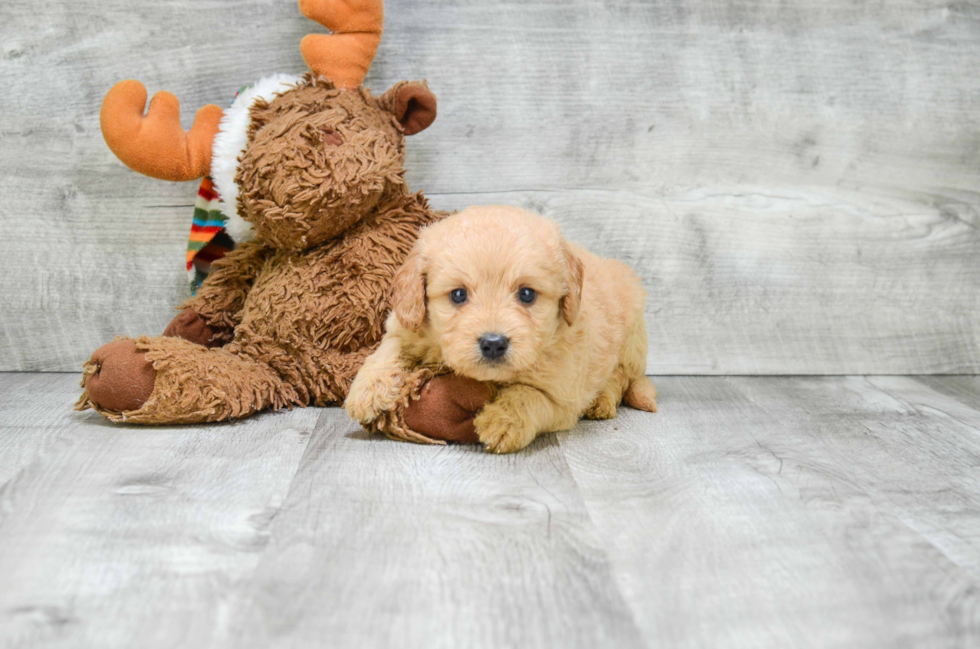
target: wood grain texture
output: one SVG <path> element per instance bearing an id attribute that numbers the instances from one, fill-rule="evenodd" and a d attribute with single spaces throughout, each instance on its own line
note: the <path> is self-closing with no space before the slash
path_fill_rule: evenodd
<path id="1" fill-rule="evenodd" d="M 333 647 L 644 647 L 611 572 L 608 560 L 553 436 L 539 440 L 527 455 L 493 457 L 473 447 L 429 447 L 369 438 L 340 410 L 326 410 L 280 515 L 274 521 L 272 537 L 232 626 L 237 629 L 228 647 L 293 647 L 298 639 L 329 638 Z"/>
<path id="2" fill-rule="evenodd" d="M 306 409 L 249 419 L 237 424 L 202 427 L 152 428 L 111 425 L 92 413 L 74 413 L 70 408 L 79 391 L 74 375 L 15 375 L 0 378 L 0 647 L 61 647 L 204 646 L 220 636 L 230 594 L 251 574 L 269 535 L 269 525 L 282 503 L 319 412 Z"/>
<path id="3" fill-rule="evenodd" d="M 911 379 L 899 377 L 839 377 L 835 378 L 660 378 L 661 413 L 653 418 L 623 410 L 613 425 L 583 424 L 580 431 L 560 434 L 561 446 L 592 517 L 607 543 L 622 590 L 644 635 L 668 646 L 795 646 L 876 647 L 909 646 L 973 647 L 979 639 L 977 550 L 980 531 L 980 491 L 976 469 L 980 421 L 976 410 Z"/>
<path id="4" fill-rule="evenodd" d="M 424 447 L 367 437 L 337 409 L 309 409 L 263 415 L 238 424 L 157 428 L 108 426 L 96 414 L 69 412 L 77 378 L 68 375 L 0 374 L 0 647 L 41 647 L 405 647 L 974 647 L 980 638 L 980 473 L 980 383 L 962 377 L 658 378 L 661 412 L 653 415 L 623 408 L 614 421 L 582 423 L 572 432 L 542 437 L 522 453 L 499 458 L 468 447 Z"/>
<path id="5" fill-rule="evenodd" d="M 980 8 L 971 3 L 907 0 L 885 3 L 830 2 L 551 0 L 533 3 L 436 0 L 388 3 L 385 38 L 366 84 L 379 91 L 404 78 L 427 78 L 441 104 L 436 125 L 409 141 L 408 180 L 447 210 L 482 201 L 535 207 L 558 219 L 572 238 L 637 266 L 652 297 L 649 310 L 652 373 L 932 373 L 980 371 Z M 100 99 L 114 81 L 132 77 L 181 97 L 187 127 L 194 109 L 208 102 L 226 105 L 239 86 L 271 72 L 303 70 L 297 42 L 314 27 L 291 2 L 276 0 L 175 2 L 137 7 L 117 0 L 55 0 L 42 12 L 25 0 L 8 0 L 0 10 L 0 79 L 7 91 L 0 137 L 0 294 L 0 369 L 72 370 L 113 335 L 160 332 L 187 290 L 181 267 L 195 185 L 157 182 L 127 171 L 103 145 L 97 124 Z"/>
<path id="6" fill-rule="evenodd" d="M 927 385 L 934 390 L 958 400 L 975 409 L 980 411 L 980 376 L 935 377 L 928 376 L 924 377 L 916 377 L 916 380 Z"/>

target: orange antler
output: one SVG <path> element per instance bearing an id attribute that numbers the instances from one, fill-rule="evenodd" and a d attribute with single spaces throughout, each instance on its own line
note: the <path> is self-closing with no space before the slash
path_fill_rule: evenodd
<path id="1" fill-rule="evenodd" d="M 146 88 L 139 81 L 128 80 L 116 83 L 103 100 L 100 117 L 101 127 L 105 141 L 118 158 L 133 170 L 155 178 L 174 181 L 184 181 L 199 178 L 209 173 L 213 143 L 223 111 L 217 105 L 209 104 L 198 110 L 190 132 L 185 132 L 181 126 L 179 102 L 173 94 L 163 91 L 155 93 L 145 118 L 144 113 L 147 96 Z"/>
<path id="2" fill-rule="evenodd" d="M 308 18 L 315 21 L 331 30 L 332 34 L 309 34 L 301 40 L 301 51 L 305 61 L 312 71 L 331 80 L 339 88 L 356 88 L 361 84 L 371 64 L 381 39 L 383 24 L 383 0 L 299 0 L 300 11 Z"/>

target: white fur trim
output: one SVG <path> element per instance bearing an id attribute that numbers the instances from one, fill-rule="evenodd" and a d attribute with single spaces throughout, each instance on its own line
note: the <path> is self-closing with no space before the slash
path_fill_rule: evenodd
<path id="1" fill-rule="evenodd" d="M 247 134 L 250 123 L 250 108 L 259 97 L 269 102 L 277 95 L 290 89 L 302 80 L 302 75 L 278 74 L 262 79 L 240 93 L 229 108 L 225 110 L 219 125 L 219 130 L 213 142 L 210 176 L 221 199 L 219 207 L 228 220 L 225 226 L 226 233 L 238 244 L 255 238 L 251 224 L 242 219 L 237 210 L 238 187 L 235 181 L 240 159 L 248 143 Z"/>

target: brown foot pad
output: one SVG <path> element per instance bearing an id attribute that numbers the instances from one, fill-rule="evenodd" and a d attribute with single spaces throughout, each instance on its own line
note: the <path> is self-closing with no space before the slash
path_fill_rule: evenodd
<path id="1" fill-rule="evenodd" d="M 145 353 L 137 349 L 136 341 L 129 339 L 118 339 L 101 347 L 94 352 L 87 366 L 84 384 L 88 399 L 101 410 L 123 411 L 136 410 L 142 406 L 153 392 L 157 372 L 145 357 Z"/>
<path id="2" fill-rule="evenodd" d="M 208 347 L 222 346 L 222 341 L 218 340 L 217 331 L 208 324 L 194 309 L 186 308 L 179 313 L 169 324 L 163 332 L 163 336 L 176 337 Z"/>
<path id="3" fill-rule="evenodd" d="M 404 422 L 412 430 L 433 439 L 462 443 L 478 443 L 479 439 L 475 431 L 474 420 L 475 416 L 492 397 L 492 388 L 481 382 L 452 374 L 447 374 L 433 377 L 420 390 L 418 400 L 410 402 L 404 413 Z"/>

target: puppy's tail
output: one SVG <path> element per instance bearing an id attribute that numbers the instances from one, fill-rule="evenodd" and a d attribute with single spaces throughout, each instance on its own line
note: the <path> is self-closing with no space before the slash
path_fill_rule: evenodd
<path id="1" fill-rule="evenodd" d="M 649 412 L 657 412 L 657 404 L 656 402 L 657 392 L 656 388 L 650 379 L 646 376 L 643 376 L 631 382 L 622 400 L 632 408 Z"/>

